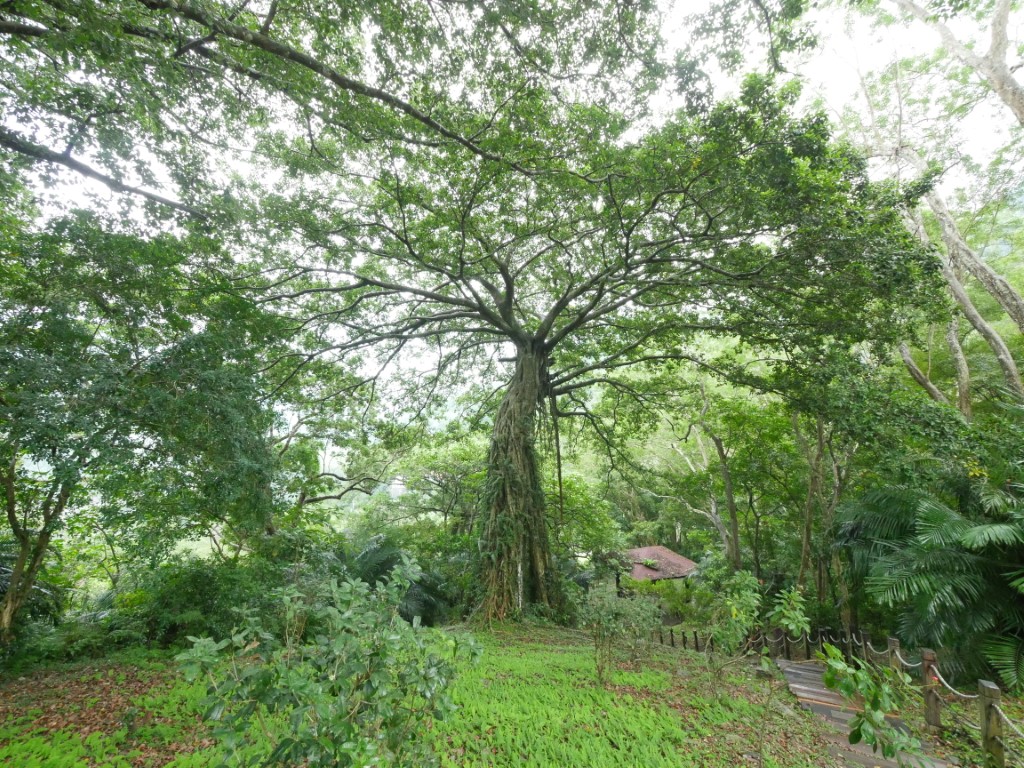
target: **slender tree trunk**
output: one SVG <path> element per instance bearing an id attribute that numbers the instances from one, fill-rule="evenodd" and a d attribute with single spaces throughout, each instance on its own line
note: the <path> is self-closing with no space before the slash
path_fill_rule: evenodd
<path id="1" fill-rule="evenodd" d="M 972 326 L 987 342 L 1003 372 L 1006 385 L 1017 395 L 1024 398 L 1024 387 L 1019 370 L 1007 345 L 997 331 L 981 316 L 956 273 L 948 254 L 940 254 L 942 273 L 953 297 Z M 920 214 L 916 212 L 907 222 L 909 228 L 927 245 L 932 244 L 924 227 Z"/>
<path id="2" fill-rule="evenodd" d="M 536 421 L 543 393 L 544 362 L 541 353 L 526 344 L 518 351 L 515 372 L 495 418 L 489 455 L 485 495 L 486 514 L 482 547 L 483 560 L 482 571 L 485 594 L 481 613 L 486 620 L 504 620 L 518 614 L 527 603 L 550 605 L 555 602 L 556 588 L 550 578 L 551 558 L 541 481 L 535 445 Z"/>
<path id="3" fill-rule="evenodd" d="M 1003 372 L 1005 382 L 1010 389 L 1020 397 L 1024 397 L 1024 387 L 1019 370 L 1009 348 L 999 334 L 979 313 L 949 263 L 943 263 L 943 272 L 952 294 L 970 323 L 987 342 Z"/>
<path id="4" fill-rule="evenodd" d="M 959 340 L 959 318 L 955 316 L 950 319 L 946 334 L 946 341 L 954 363 L 956 373 L 957 401 L 958 407 L 965 419 L 970 422 L 972 415 L 970 372 L 967 361 Z"/>
<path id="5" fill-rule="evenodd" d="M 748 491 L 748 507 L 753 517 L 752 550 L 752 558 L 755 577 L 760 580 L 762 576 L 761 551 L 761 514 L 757 512 L 752 492 Z"/>
<path id="6" fill-rule="evenodd" d="M 714 444 L 718 455 L 723 482 L 727 510 L 729 517 L 729 534 L 727 544 L 727 558 L 735 570 L 740 570 L 742 565 L 739 541 L 739 521 L 732 476 L 728 461 L 728 456 L 721 438 L 710 432 L 711 439 Z"/>
<path id="7" fill-rule="evenodd" d="M 820 506 L 822 483 L 823 485 L 822 469 L 825 450 L 824 423 L 821 417 L 816 418 L 816 439 L 813 449 L 801 430 L 798 415 L 792 414 L 792 422 L 797 443 L 803 452 L 809 468 L 807 491 L 805 500 L 801 538 L 801 555 L 797 581 L 798 586 L 804 586 L 811 564 L 815 512 Z"/>
<path id="8" fill-rule="evenodd" d="M 997 0 L 990 14 L 990 42 L 988 51 L 983 53 L 962 43 L 947 24 L 937 19 L 931 9 L 912 0 L 894 0 L 897 6 L 936 29 L 940 35 L 947 50 L 984 78 L 992 89 L 1013 113 L 1020 124 L 1024 127 L 1024 86 L 1014 78 L 1014 69 L 1007 62 L 1007 54 L 1010 49 L 1008 36 L 1009 18 L 1013 0 Z"/>
<path id="9" fill-rule="evenodd" d="M 928 195 L 927 199 L 940 225 L 942 237 L 953 266 L 964 268 L 983 285 L 987 292 L 994 298 L 1016 325 L 1019 330 L 1024 334 L 1024 300 L 1003 276 L 994 271 L 966 242 L 944 200 L 933 192 Z"/>
<path id="10" fill-rule="evenodd" d="M 0 644 L 7 645 L 14 639 L 14 627 L 17 617 L 30 595 L 43 562 L 50 542 L 51 534 L 45 531 L 33 538 L 29 536 L 19 541 L 19 551 L 15 566 L 11 574 L 8 588 L 0 605 Z"/>
<path id="11" fill-rule="evenodd" d="M 937 192 L 932 191 L 927 194 L 926 199 L 940 226 L 941 238 L 946 248 L 950 265 L 955 269 L 963 268 L 979 281 L 985 289 L 996 301 L 1016 325 L 1019 330 L 1024 334 L 1024 299 L 1016 289 L 1001 275 L 991 268 L 985 260 L 968 244 L 945 201 Z M 921 174 L 926 173 L 928 167 L 924 158 L 915 150 L 909 148 L 900 151 L 899 156 L 905 159 Z M 920 226 L 920 220 L 916 223 Z"/>
<path id="12" fill-rule="evenodd" d="M 4 487 L 6 513 L 8 524 L 18 544 L 18 555 L 10 575 L 8 588 L 0 602 L 0 644 L 7 645 L 13 640 L 15 623 L 19 613 L 29 598 L 48 550 L 54 527 L 62 516 L 77 480 L 63 483 L 55 482 L 37 511 L 41 524 L 38 531 L 31 530 L 18 515 L 16 487 L 16 462 L 11 462 L 7 472 L 0 472 L 0 483 Z"/>
<path id="13" fill-rule="evenodd" d="M 901 357 L 905 365 L 912 377 L 921 387 L 925 389 L 931 398 L 937 402 L 948 404 L 949 400 L 929 379 L 914 361 L 907 343 L 901 343 L 899 349 Z"/>

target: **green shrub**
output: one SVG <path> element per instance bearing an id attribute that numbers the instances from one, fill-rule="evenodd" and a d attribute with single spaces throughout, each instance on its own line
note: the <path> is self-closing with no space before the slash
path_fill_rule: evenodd
<path id="1" fill-rule="evenodd" d="M 824 681 L 827 687 L 838 692 L 849 701 L 856 701 L 859 706 L 849 723 L 850 731 L 849 740 L 852 745 L 862 741 L 888 759 L 897 759 L 900 765 L 908 764 L 902 754 L 922 755 L 921 743 L 902 728 L 892 724 L 887 716 L 906 707 L 912 699 L 919 699 L 920 693 L 912 688 L 910 676 L 890 667 L 873 667 L 856 658 L 852 664 L 847 663 L 841 650 L 829 644 L 825 644 L 823 653 L 817 655 L 825 664 Z"/>
<path id="2" fill-rule="evenodd" d="M 735 654 L 743 648 L 758 622 L 761 599 L 758 580 L 747 571 L 737 571 L 724 583 L 713 625 L 712 634 L 716 649 L 728 655 Z"/>
<path id="3" fill-rule="evenodd" d="M 806 610 L 806 601 L 799 587 L 793 586 L 780 592 L 773 603 L 773 607 L 768 616 L 768 623 L 783 630 L 791 636 L 799 637 L 804 633 L 809 633 L 811 626 Z"/>
<path id="4" fill-rule="evenodd" d="M 657 581 L 640 581 L 627 577 L 621 577 L 621 587 L 627 592 L 652 597 L 657 599 L 665 616 L 680 621 L 693 618 L 693 590 L 689 579 L 665 579 Z"/>
<path id="5" fill-rule="evenodd" d="M 226 635 L 238 621 L 238 609 L 261 606 L 272 613 L 272 606 L 266 603 L 268 590 L 280 585 L 285 577 L 280 570 L 260 559 L 238 563 L 206 559 L 190 558 L 164 564 L 135 578 L 131 589 L 121 589 L 116 593 L 108 622 L 112 630 L 139 632 L 149 643 L 164 646 L 180 645 L 190 635 Z"/>
<path id="6" fill-rule="evenodd" d="M 581 624 L 590 634 L 594 644 L 596 673 L 599 682 L 605 682 L 613 661 L 616 646 L 623 645 L 628 650 L 631 662 L 636 663 L 641 659 L 653 632 L 660 623 L 660 611 L 656 600 L 645 596 L 619 597 L 611 586 L 598 586 L 589 592 L 581 611 Z"/>
<path id="7" fill-rule="evenodd" d="M 362 581 L 329 582 L 313 594 L 302 594 L 292 587 L 277 591 L 273 598 L 283 606 L 284 620 L 277 630 L 267 628 L 255 614 L 250 614 L 246 626 L 220 641 L 192 638 L 193 648 L 179 656 L 190 676 L 203 674 L 210 682 L 207 718 L 217 723 L 215 731 L 230 765 L 421 766 L 435 762 L 423 730 L 433 718 L 442 718 L 453 708 L 446 691 L 460 655 L 475 652 L 475 646 L 406 622 L 398 612 L 410 585 L 420 576 L 417 569 L 406 560 L 373 589 Z M 265 745 L 255 755 L 249 733 L 257 728 Z M 231 663 L 222 664 L 225 651 Z"/>

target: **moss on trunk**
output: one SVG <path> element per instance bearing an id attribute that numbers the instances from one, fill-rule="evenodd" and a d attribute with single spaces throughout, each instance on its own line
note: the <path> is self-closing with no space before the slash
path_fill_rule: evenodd
<path id="1" fill-rule="evenodd" d="M 525 345 L 518 350 L 515 371 L 495 418 L 489 454 L 485 498 L 486 511 L 482 547 L 483 553 L 482 573 L 485 592 L 481 613 L 486 620 L 504 620 L 519 614 L 526 604 L 554 605 L 558 589 L 551 573 L 551 558 L 539 464 L 535 445 L 537 418 L 544 393 L 545 367 L 543 354 Z"/>

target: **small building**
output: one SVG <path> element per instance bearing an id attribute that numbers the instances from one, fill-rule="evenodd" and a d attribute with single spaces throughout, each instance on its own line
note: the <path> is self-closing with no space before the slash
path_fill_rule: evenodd
<path id="1" fill-rule="evenodd" d="M 632 561 L 631 579 L 638 581 L 657 581 L 669 579 L 680 579 L 688 577 L 695 573 L 698 567 L 695 562 L 674 552 L 663 546 L 649 546 L 628 550 L 625 554 Z"/>

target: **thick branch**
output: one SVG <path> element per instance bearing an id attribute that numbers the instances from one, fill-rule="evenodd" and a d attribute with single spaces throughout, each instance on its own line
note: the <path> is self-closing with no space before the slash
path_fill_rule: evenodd
<path id="1" fill-rule="evenodd" d="M 99 181 L 114 191 L 140 196 L 151 201 L 191 215 L 198 218 L 206 218 L 206 214 L 199 210 L 190 206 L 170 199 L 144 189 L 128 185 L 62 153 L 57 152 L 29 141 L 16 133 L 0 126 L 0 145 L 9 149 L 36 160 L 53 163 L 71 169 L 84 176 Z"/>
<path id="2" fill-rule="evenodd" d="M 931 398 L 937 402 L 945 404 L 949 404 L 948 398 L 933 384 L 915 362 L 906 343 L 901 343 L 899 347 L 900 354 L 908 371 L 914 380 L 923 388 L 924 388 Z"/>
<path id="3" fill-rule="evenodd" d="M 376 101 L 408 116 L 436 133 L 461 145 L 477 156 L 492 161 L 505 163 L 521 173 L 532 176 L 536 173 L 487 150 L 437 121 L 411 104 L 385 91 L 348 77 L 308 54 L 272 38 L 262 32 L 218 18 L 192 3 L 175 0 L 138 0 L 150 9 L 169 11 L 202 25 L 224 36 L 252 46 L 280 59 L 292 62 L 313 72 L 343 90 Z"/>

